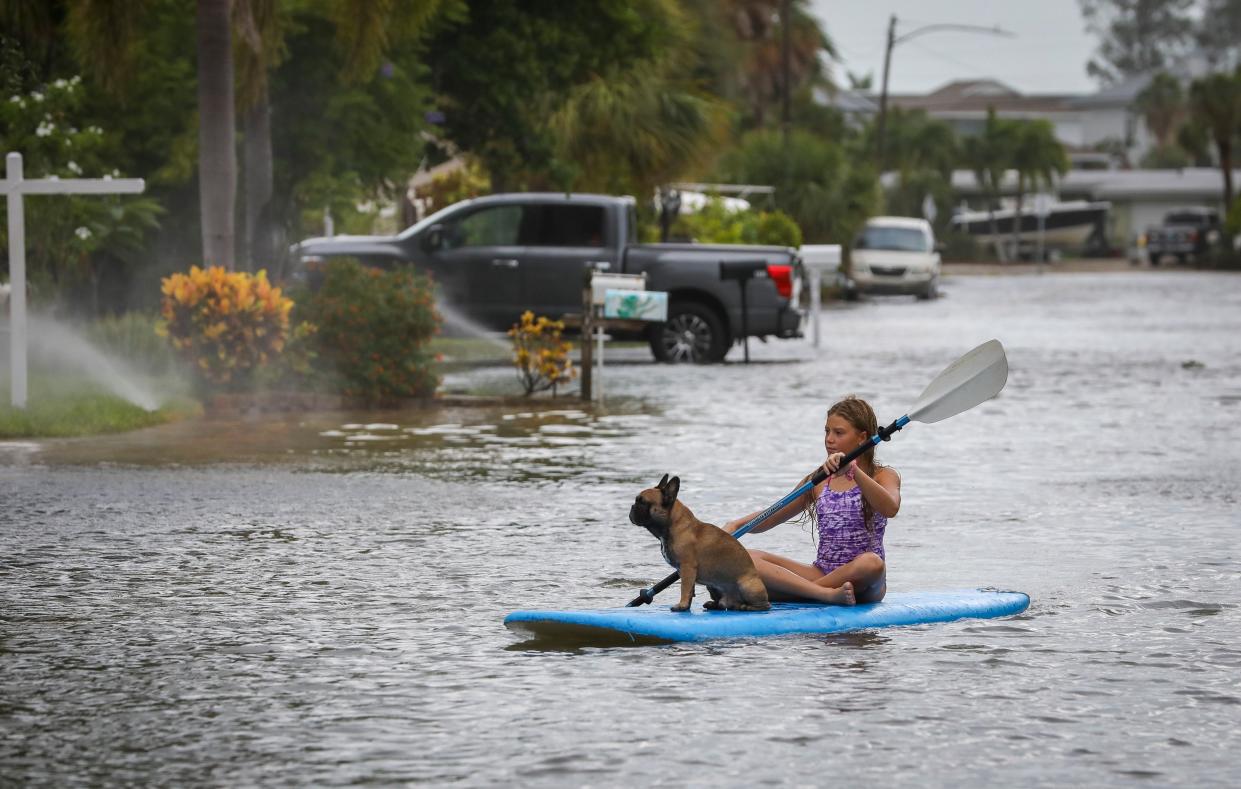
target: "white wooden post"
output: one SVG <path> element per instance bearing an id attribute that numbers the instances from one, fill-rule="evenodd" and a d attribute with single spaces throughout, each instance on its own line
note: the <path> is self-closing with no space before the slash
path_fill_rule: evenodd
<path id="1" fill-rule="evenodd" d="M 143 179 L 69 179 L 49 178 L 24 180 L 22 155 L 11 151 L 6 157 L 6 176 L 0 183 L 7 198 L 10 274 L 10 357 L 11 401 L 14 408 L 25 408 L 27 399 L 26 285 L 25 264 L 24 209 L 23 194 L 124 194 L 141 193 L 145 187 Z"/>
<path id="2" fill-rule="evenodd" d="M 809 275 L 810 299 L 810 312 L 813 347 L 818 348 L 820 344 L 820 322 L 822 275 L 826 272 L 838 272 L 840 267 L 842 258 L 842 249 L 840 245 L 804 245 L 799 249 L 803 264 Z"/>
<path id="3" fill-rule="evenodd" d="M 9 312 L 11 401 L 14 408 L 25 408 L 27 393 L 26 373 L 27 369 L 25 331 L 26 324 L 24 210 L 20 185 L 23 179 L 23 166 L 20 154 L 9 154 L 6 158 L 6 171 L 5 188 L 7 199 L 10 283 Z"/>

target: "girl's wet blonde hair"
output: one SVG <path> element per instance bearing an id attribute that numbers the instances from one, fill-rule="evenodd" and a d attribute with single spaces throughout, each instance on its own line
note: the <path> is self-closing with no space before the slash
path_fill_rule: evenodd
<path id="1" fill-rule="evenodd" d="M 826 419 L 838 415 L 856 429 L 863 432 L 868 438 L 878 433 L 878 419 L 872 407 L 864 400 L 854 395 L 848 395 L 828 408 Z M 872 443 L 857 459 L 857 463 L 868 476 L 873 476 L 877 467 L 874 459 L 875 447 Z M 811 495 L 803 514 L 811 525 L 817 525 L 817 504 L 815 496 Z M 873 517 L 873 509 L 863 496 L 862 507 L 865 528 L 869 533 L 873 531 L 872 521 Z M 817 528 L 812 528 L 812 535 L 817 536 Z"/>
<path id="2" fill-rule="evenodd" d="M 830 407 L 826 417 L 839 416 L 847 421 L 856 429 L 863 432 L 869 438 L 878 432 L 878 421 L 875 413 L 869 404 L 864 400 L 853 395 L 849 395 Z M 874 455 L 875 447 L 872 443 L 858 459 L 864 470 L 869 475 L 875 471 Z"/>

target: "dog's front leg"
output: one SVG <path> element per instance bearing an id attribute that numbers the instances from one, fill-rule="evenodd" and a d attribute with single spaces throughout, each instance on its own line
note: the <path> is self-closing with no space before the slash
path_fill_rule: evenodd
<path id="1" fill-rule="evenodd" d="M 671 610 L 677 612 L 682 612 L 688 610 L 691 604 L 695 589 L 697 569 L 695 564 L 683 561 L 680 566 L 681 586 L 681 598 L 677 605 L 671 606 Z"/>

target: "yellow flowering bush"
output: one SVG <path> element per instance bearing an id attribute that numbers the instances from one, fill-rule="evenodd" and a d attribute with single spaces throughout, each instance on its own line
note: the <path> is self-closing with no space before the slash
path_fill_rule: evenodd
<path id="1" fill-rule="evenodd" d="M 253 275 L 243 272 L 230 272 L 221 267 L 201 268 L 193 266 L 188 274 L 176 273 L 162 280 L 162 318 L 155 329 L 159 335 L 169 337 L 174 348 L 193 365 L 195 372 L 209 388 L 238 389 L 249 383 L 257 369 L 282 353 L 289 338 L 289 315 L 294 303 L 268 282 L 265 270 Z"/>
<path id="2" fill-rule="evenodd" d="M 550 389 L 554 397 L 558 385 L 569 382 L 577 373 L 569 356 L 571 344 L 562 340 L 564 323 L 540 316 L 536 319 L 532 312 L 526 311 L 521 317 L 520 323 L 513 325 L 508 332 L 513 343 L 514 361 L 518 376 L 526 395 Z"/>

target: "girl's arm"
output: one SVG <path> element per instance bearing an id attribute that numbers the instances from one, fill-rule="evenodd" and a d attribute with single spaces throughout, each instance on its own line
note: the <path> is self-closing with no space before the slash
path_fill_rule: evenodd
<path id="1" fill-rule="evenodd" d="M 855 465 L 855 480 L 864 498 L 871 506 L 875 512 L 887 518 L 895 517 L 899 511 L 901 500 L 899 475 L 892 469 L 885 467 L 878 470 L 873 478 Z"/>
<path id="2" fill-rule="evenodd" d="M 758 533 L 766 531 L 797 516 L 806 508 L 807 496 L 813 496 L 816 491 L 812 490 L 777 511 L 762 524 L 753 529 L 748 533 Z M 722 528 L 727 532 L 731 534 L 743 525 L 747 523 L 763 511 L 756 511 L 745 516 L 728 522 Z"/>
<path id="3" fill-rule="evenodd" d="M 855 460 L 850 465 L 854 475 L 854 479 L 864 498 L 877 513 L 889 518 L 895 517 L 900 507 L 900 477 L 895 471 L 887 467 L 879 468 L 874 478 L 866 474 Z M 836 474 L 840 463 L 845 457 L 844 453 L 837 452 L 830 455 L 822 468 L 830 474 Z"/>

